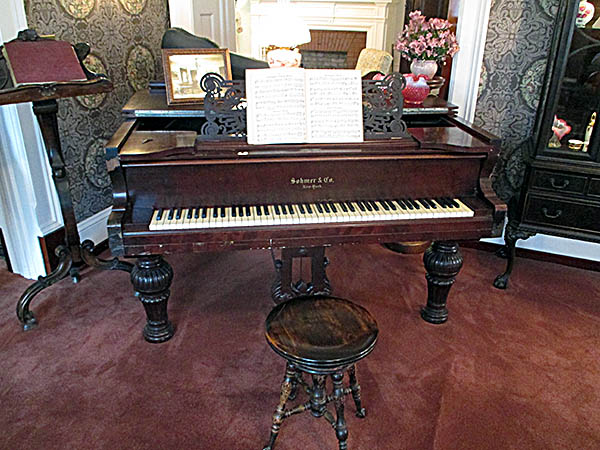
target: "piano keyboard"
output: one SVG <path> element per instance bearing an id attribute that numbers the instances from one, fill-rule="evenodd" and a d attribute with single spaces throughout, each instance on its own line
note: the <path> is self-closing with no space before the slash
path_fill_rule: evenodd
<path id="1" fill-rule="evenodd" d="M 291 204 L 249 205 L 175 208 L 163 208 L 154 210 L 149 226 L 150 230 L 203 229 L 304 224 L 384 221 L 441 218 L 472 217 L 475 213 L 457 198 L 414 199 L 407 198 L 391 200 L 332 202 L 326 202 Z"/>

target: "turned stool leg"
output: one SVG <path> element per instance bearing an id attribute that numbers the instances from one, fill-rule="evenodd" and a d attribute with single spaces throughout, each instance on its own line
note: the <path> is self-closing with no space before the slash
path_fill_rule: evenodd
<path id="1" fill-rule="evenodd" d="M 343 379 L 343 372 L 339 372 L 332 375 L 333 385 L 333 393 L 337 419 L 335 425 L 336 435 L 339 442 L 339 450 L 347 450 L 347 444 L 348 432 L 346 422 L 344 416 L 344 389 L 342 381 Z"/>
<path id="2" fill-rule="evenodd" d="M 273 415 L 273 420 L 269 443 L 262 450 L 272 450 L 276 439 L 280 429 L 281 424 L 284 418 L 285 405 L 289 397 L 292 390 L 292 386 L 296 376 L 296 368 L 291 364 L 287 362 L 285 376 L 281 388 L 280 398 L 279 403 Z"/>
<path id="3" fill-rule="evenodd" d="M 351 392 L 356 408 L 356 416 L 360 418 L 366 418 L 366 410 L 362 407 L 361 400 L 361 389 L 358 383 L 356 373 L 356 367 L 357 366 L 353 365 L 348 368 L 348 372 Z"/>
<path id="4" fill-rule="evenodd" d="M 298 389 L 298 385 L 302 376 L 302 372 L 300 370 L 296 369 L 295 375 L 292 380 L 291 387 L 291 391 L 289 396 L 289 400 L 295 400 L 297 393 Z"/>

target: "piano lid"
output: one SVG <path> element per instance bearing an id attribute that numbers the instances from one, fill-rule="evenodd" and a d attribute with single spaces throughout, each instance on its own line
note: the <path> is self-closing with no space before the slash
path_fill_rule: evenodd
<path id="1" fill-rule="evenodd" d="M 164 89 L 156 88 L 151 89 L 139 90 L 132 96 L 122 109 L 123 116 L 127 118 L 177 117 L 205 117 L 205 115 L 202 103 L 168 106 L 166 100 L 166 94 Z M 433 97 L 427 97 L 423 103 L 419 105 L 405 105 L 403 109 L 403 117 L 409 116 L 434 115 L 455 115 L 459 107 L 440 98 L 431 96 Z"/>

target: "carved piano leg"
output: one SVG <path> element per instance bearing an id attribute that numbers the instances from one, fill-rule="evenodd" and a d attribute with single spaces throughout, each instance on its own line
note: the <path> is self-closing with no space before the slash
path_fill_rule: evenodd
<path id="1" fill-rule="evenodd" d="M 463 263 L 463 258 L 456 242 L 440 241 L 436 241 L 425 252 L 423 258 L 425 268 L 427 272 L 426 276 L 428 287 L 428 296 L 426 306 L 421 309 L 421 317 L 426 321 L 435 324 L 443 323 L 447 320 L 448 312 L 446 306 L 448 293 L 455 280 L 456 275 L 459 273 Z"/>
<path id="2" fill-rule="evenodd" d="M 159 255 L 148 256 L 140 257 L 137 261 L 131 272 L 131 281 L 136 295 L 142 303 L 145 309 L 147 317 L 147 322 L 143 330 L 143 336 L 149 342 L 154 343 L 158 343 L 166 341 L 174 335 L 174 328 L 168 319 L 167 308 L 168 299 L 170 295 L 170 287 L 173 276 L 173 271 L 170 265 Z"/>
<path id="3" fill-rule="evenodd" d="M 526 239 L 536 234 L 520 230 L 515 223 L 509 221 L 506 226 L 505 233 L 505 243 L 503 255 L 507 258 L 507 265 L 504 273 L 496 277 L 493 283 L 494 287 L 501 289 L 506 289 L 508 285 L 508 281 L 513 269 L 514 265 L 516 249 L 516 242 L 520 239 Z"/>
<path id="4" fill-rule="evenodd" d="M 301 295 L 329 295 L 331 291 L 330 283 L 326 275 L 326 268 L 329 262 L 325 255 L 325 247 L 315 247 L 303 248 L 283 248 L 281 258 L 274 261 L 276 272 L 276 277 L 271 289 L 272 297 L 275 303 L 279 303 Z M 303 258 L 310 257 L 311 267 L 311 280 L 307 282 L 301 278 L 294 282 L 292 271 L 294 258 Z"/>

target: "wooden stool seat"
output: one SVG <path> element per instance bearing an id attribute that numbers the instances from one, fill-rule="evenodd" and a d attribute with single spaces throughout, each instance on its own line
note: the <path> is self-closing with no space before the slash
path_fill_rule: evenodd
<path id="1" fill-rule="evenodd" d="M 348 433 L 344 413 L 344 396 L 352 393 L 357 417 L 364 418 L 366 413 L 361 403 L 360 387 L 357 380 L 355 363 L 369 354 L 373 349 L 377 340 L 378 330 L 375 319 L 366 309 L 347 300 L 328 296 L 308 296 L 294 298 L 279 304 L 271 311 L 266 320 L 266 339 L 272 349 L 286 360 L 286 372 L 282 383 L 279 403 L 273 415 L 270 440 L 263 450 L 272 450 L 283 420 L 294 414 L 309 411 L 314 417 L 325 417 L 335 430 L 340 450 L 346 450 Z M 286 407 L 287 401 L 295 399 L 299 384 L 303 387 L 310 399 L 292 408 Z M 332 384 L 331 394 L 326 392 L 326 376 L 331 376 Z M 329 402 L 334 402 L 336 417 L 326 408 Z M 348 373 L 349 383 L 347 388 L 343 384 L 344 373 Z M 312 380 L 306 381 L 304 377 L 305 372 L 311 375 Z"/>
<path id="2" fill-rule="evenodd" d="M 323 296 L 294 298 L 275 307 L 268 316 L 266 322 L 266 337 L 269 344 L 277 354 L 308 372 L 330 373 L 340 367 L 348 366 L 363 358 L 371 352 L 376 342 L 378 331 L 376 321 L 366 309 L 345 299 Z"/>

